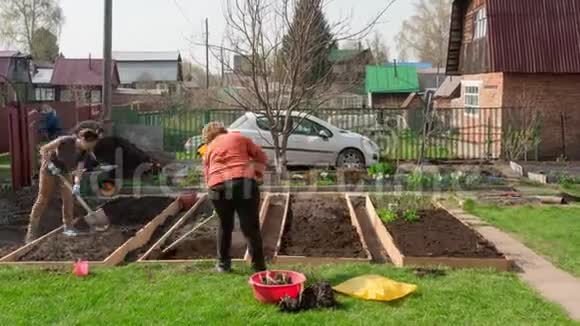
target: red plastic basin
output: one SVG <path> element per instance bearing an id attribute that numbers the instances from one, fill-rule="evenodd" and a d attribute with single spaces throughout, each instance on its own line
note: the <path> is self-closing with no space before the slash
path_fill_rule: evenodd
<path id="1" fill-rule="evenodd" d="M 279 303 L 281 299 L 287 296 L 294 298 L 298 298 L 304 287 L 304 283 L 306 282 L 306 277 L 301 273 L 290 271 L 276 270 L 272 271 L 260 272 L 255 274 L 250 277 L 249 283 L 253 288 L 255 298 L 260 302 L 267 304 L 275 304 Z M 271 276 L 280 273 L 285 273 L 290 277 L 292 284 L 286 285 L 267 285 L 261 283 L 262 276 L 266 276 L 267 272 Z"/>

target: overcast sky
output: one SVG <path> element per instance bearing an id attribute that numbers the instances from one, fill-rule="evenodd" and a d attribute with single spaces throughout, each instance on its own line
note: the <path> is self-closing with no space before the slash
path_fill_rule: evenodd
<path id="1" fill-rule="evenodd" d="M 192 57 L 199 63 L 205 62 L 205 53 L 203 48 L 192 44 L 189 40 L 193 39 L 200 42 L 203 40 L 203 24 L 205 17 L 209 18 L 210 42 L 218 45 L 222 38 L 225 24 L 221 0 L 114 0 L 113 27 L 113 49 L 119 51 L 153 51 L 180 50 L 185 57 Z M 103 21 L 103 0 L 60 0 L 66 19 L 60 41 L 61 51 L 67 57 L 87 57 L 90 52 L 93 57 L 102 57 Z M 326 15 L 331 23 L 349 16 L 352 17 L 352 29 L 363 26 L 387 4 L 389 0 L 332 0 L 327 9 Z M 383 36 L 386 43 L 390 46 L 392 54 L 396 54 L 393 38 L 399 30 L 403 20 L 412 14 L 412 0 L 397 0 L 383 18 L 376 28 Z"/>

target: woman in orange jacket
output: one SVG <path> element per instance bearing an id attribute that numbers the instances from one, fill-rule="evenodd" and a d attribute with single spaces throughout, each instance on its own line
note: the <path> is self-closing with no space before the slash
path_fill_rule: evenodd
<path id="1" fill-rule="evenodd" d="M 260 193 L 257 180 L 262 178 L 267 161 L 267 157 L 260 147 L 254 143 L 248 138 L 238 133 L 229 133 L 221 123 L 211 121 L 203 131 L 203 140 L 208 146 L 204 156 L 204 172 L 209 191 L 209 196 L 220 219 L 220 227 L 218 231 L 218 257 L 217 272 L 229 272 L 231 268 L 231 260 L 230 253 L 235 213 L 239 216 L 241 230 L 247 240 L 254 270 L 261 271 L 266 269 L 259 223 L 259 215 Z"/>

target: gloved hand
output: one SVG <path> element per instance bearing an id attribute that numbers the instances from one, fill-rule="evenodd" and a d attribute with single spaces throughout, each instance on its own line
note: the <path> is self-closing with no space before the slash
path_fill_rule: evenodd
<path id="1" fill-rule="evenodd" d="M 60 175 L 62 174 L 62 170 L 56 166 L 53 162 L 49 162 L 47 166 L 47 167 L 51 174 L 57 176 L 55 175 Z"/>
<path id="2" fill-rule="evenodd" d="M 72 189 L 73 196 L 74 195 L 79 196 L 80 194 L 80 186 L 79 184 L 75 184 Z"/>

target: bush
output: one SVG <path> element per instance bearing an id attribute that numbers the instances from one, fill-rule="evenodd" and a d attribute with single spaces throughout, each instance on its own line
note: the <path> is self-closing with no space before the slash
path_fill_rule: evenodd
<path id="1" fill-rule="evenodd" d="M 379 179 L 394 175 L 396 171 L 396 169 L 395 165 L 389 162 L 385 162 L 383 163 L 379 163 L 375 164 L 368 168 L 368 175 L 372 177 L 372 178 Z"/>
<path id="2" fill-rule="evenodd" d="M 200 169 L 196 168 L 191 168 L 193 169 L 190 169 L 187 176 L 180 182 L 180 186 L 184 188 L 188 187 L 197 186 L 198 186 L 203 183 L 204 178 L 203 173 Z"/>

